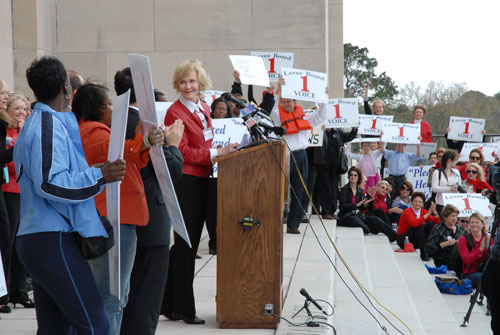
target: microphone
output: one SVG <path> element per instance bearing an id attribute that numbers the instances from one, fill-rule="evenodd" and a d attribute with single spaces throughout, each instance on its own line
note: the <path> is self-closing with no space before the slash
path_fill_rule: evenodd
<path id="1" fill-rule="evenodd" d="M 316 307 L 325 314 L 327 313 L 322 309 L 322 308 L 309 294 L 304 287 L 300 290 L 300 294 L 303 295 L 306 299 L 308 301 L 315 305 L 315 307 Z"/>
<path id="2" fill-rule="evenodd" d="M 227 101 L 230 101 L 236 104 L 238 109 L 242 109 L 246 107 L 245 102 L 242 101 L 233 96 L 231 93 L 226 92 L 221 95 L 221 98 Z"/>

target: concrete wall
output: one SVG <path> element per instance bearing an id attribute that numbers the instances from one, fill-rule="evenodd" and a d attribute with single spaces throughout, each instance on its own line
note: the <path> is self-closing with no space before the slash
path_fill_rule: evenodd
<path id="1" fill-rule="evenodd" d="M 114 72 L 128 65 L 127 53 L 139 53 L 149 56 L 152 69 L 155 87 L 165 92 L 171 100 L 177 97 L 171 86 L 171 80 L 175 67 L 185 59 L 200 59 L 213 80 L 213 90 L 229 90 L 233 80 L 229 54 L 249 54 L 252 50 L 293 52 L 295 57 L 295 67 L 319 71 L 327 71 L 326 47 L 330 55 L 329 68 L 333 75 L 330 79 L 330 86 L 336 97 L 342 86 L 343 60 L 330 58 L 342 56 L 342 0 L 141 0 L 94 0 L 78 1 L 56 0 L 12 0 L 14 9 L 14 53 L 18 70 L 14 71 L 16 84 L 21 89 L 25 88 L 24 71 L 33 58 L 42 54 L 56 54 L 70 68 L 81 72 L 84 76 L 112 87 Z M 325 26 L 326 16 L 341 21 Z M 260 92 L 257 88 L 255 95 L 259 101 Z M 325 39 L 328 30 L 329 42 Z"/>
<path id="2" fill-rule="evenodd" d="M 13 54 L 12 23 L 12 7 L 10 1 L 0 1 L 0 79 L 5 80 L 9 88 L 14 88 Z"/>

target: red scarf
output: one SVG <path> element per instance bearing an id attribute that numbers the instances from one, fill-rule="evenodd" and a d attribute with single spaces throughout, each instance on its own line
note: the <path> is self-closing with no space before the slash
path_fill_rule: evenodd
<path id="1" fill-rule="evenodd" d="M 466 182 L 471 185 L 473 185 L 473 191 L 476 192 L 478 188 L 482 190 L 487 189 L 491 191 L 493 191 L 493 189 L 486 181 L 476 180 L 472 180 L 468 178 L 467 178 Z"/>

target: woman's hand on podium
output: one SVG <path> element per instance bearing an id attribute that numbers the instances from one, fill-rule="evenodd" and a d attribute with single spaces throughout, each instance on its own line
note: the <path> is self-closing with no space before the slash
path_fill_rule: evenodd
<path id="1" fill-rule="evenodd" d="M 217 151 L 217 156 L 222 156 L 235 152 L 237 147 L 240 144 L 236 143 L 229 143 L 228 145 L 222 148 L 218 148 Z"/>

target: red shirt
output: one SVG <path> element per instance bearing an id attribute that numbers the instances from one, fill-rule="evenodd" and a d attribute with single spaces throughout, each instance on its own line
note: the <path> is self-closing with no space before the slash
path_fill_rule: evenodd
<path id="1" fill-rule="evenodd" d="M 417 227 L 421 225 L 425 222 L 432 222 L 436 224 L 440 222 L 439 216 L 435 217 L 431 215 L 428 216 L 427 220 L 424 219 L 424 217 L 428 212 L 426 209 L 422 208 L 420 213 L 420 217 L 418 219 L 412 207 L 408 207 L 410 208 L 405 209 L 401 215 L 400 220 L 398 226 L 397 235 L 399 236 L 404 234 L 411 227 Z"/>
<path id="2" fill-rule="evenodd" d="M 20 193 L 19 185 L 17 183 L 17 175 L 13 161 L 6 164 L 8 170 L 9 178 L 9 183 L 3 184 L 2 187 L 3 192 L 16 193 Z M 7 127 L 6 138 L 6 149 L 10 148 L 10 147 L 14 146 L 19 134 L 20 130 L 9 127 Z"/>
<path id="3" fill-rule="evenodd" d="M 374 195 L 373 208 L 374 209 L 382 209 L 387 215 L 388 213 L 388 209 L 386 201 L 387 196 L 383 196 L 376 192 Z"/>
<path id="4" fill-rule="evenodd" d="M 479 241 L 474 240 L 475 244 L 471 251 L 469 251 L 465 237 L 466 236 L 461 236 L 458 241 L 458 250 L 463 262 L 463 273 L 466 274 L 477 272 L 477 268 L 480 262 L 485 262 L 487 257 L 487 248 L 480 250 L 480 245 L 482 240 L 484 237 L 483 235 Z"/>
<path id="5" fill-rule="evenodd" d="M 421 129 L 421 143 L 433 143 L 432 133 L 430 124 L 422 120 L 420 121 Z M 416 122 L 412 121 L 409 123 L 413 124 Z"/>

